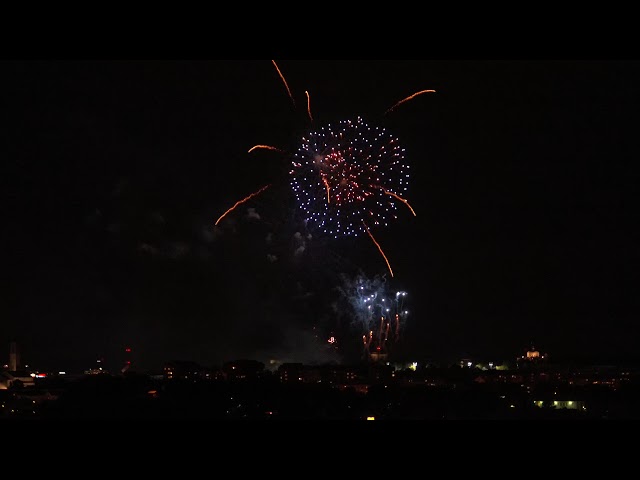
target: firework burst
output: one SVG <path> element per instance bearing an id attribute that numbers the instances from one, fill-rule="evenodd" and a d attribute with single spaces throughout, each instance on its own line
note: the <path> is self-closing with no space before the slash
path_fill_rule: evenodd
<path id="1" fill-rule="evenodd" d="M 399 340 L 409 314 L 405 306 L 407 292 L 402 290 L 392 291 L 384 276 L 375 276 L 371 280 L 362 275 L 358 275 L 353 280 L 343 275 L 343 283 L 339 289 L 342 299 L 347 301 L 346 310 L 347 314 L 351 321 L 350 327 L 361 333 L 362 338 L 363 356 L 369 359 L 379 356 L 387 356 Z"/>
<path id="2" fill-rule="evenodd" d="M 404 150 L 397 139 L 382 128 L 369 126 L 358 116 L 355 121 L 341 121 L 335 127 L 330 125 L 311 132 L 302 139 L 302 143 L 292 159 L 291 184 L 299 206 L 303 210 L 306 221 L 317 226 L 325 233 L 336 237 L 366 233 L 368 226 L 387 226 L 390 220 L 397 218 L 397 202 L 407 191 L 409 176 L 409 168 L 404 161 Z"/>
<path id="3" fill-rule="evenodd" d="M 406 197 L 409 183 L 409 166 L 405 160 L 405 151 L 398 138 L 381 127 L 370 126 L 359 116 L 352 120 L 346 120 L 314 129 L 303 137 L 296 152 L 291 156 L 290 185 L 307 224 L 332 237 L 368 235 L 383 258 L 392 277 L 393 273 L 390 262 L 371 231 L 375 228 L 388 226 L 391 221 L 397 219 L 399 206 L 406 208 L 415 216 L 415 212 Z M 236 208 L 271 186 L 266 185 L 237 202 L 217 219 L 216 225 Z M 397 102 L 386 111 L 385 115 L 417 96 L 435 90 L 421 90 Z M 294 106 L 295 102 L 285 78 L 276 62 L 271 60 Z M 260 144 L 249 149 L 249 153 L 262 149 L 285 153 L 274 146 Z M 309 94 L 306 90 L 308 120 L 313 124 Z"/>

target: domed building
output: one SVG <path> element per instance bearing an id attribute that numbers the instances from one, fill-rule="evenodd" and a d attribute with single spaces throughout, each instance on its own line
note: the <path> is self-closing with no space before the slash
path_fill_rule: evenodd
<path id="1" fill-rule="evenodd" d="M 533 344 L 532 344 L 525 354 L 521 356 L 516 359 L 518 368 L 524 368 L 545 363 L 548 357 L 546 353 L 543 354 L 538 351 Z"/>

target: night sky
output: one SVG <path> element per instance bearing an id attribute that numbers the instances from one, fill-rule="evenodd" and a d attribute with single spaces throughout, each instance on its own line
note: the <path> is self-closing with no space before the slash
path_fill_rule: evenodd
<path id="1" fill-rule="evenodd" d="M 344 353 L 359 345 L 361 333 L 345 327 L 337 289 L 342 276 L 387 274 L 387 267 L 372 241 L 365 237 L 334 239 L 304 231 L 288 181 L 288 157 L 266 151 L 246 153 L 256 143 L 294 151 L 308 126 L 305 91 L 309 92 L 315 126 L 358 117 L 391 130 L 403 143 L 411 170 L 408 198 L 417 216 L 401 209 L 395 223 L 374 233 L 395 271 L 389 284 L 407 291 L 410 314 L 397 349 L 398 358 L 513 360 L 531 345 L 557 359 L 588 358 L 609 362 L 638 355 L 638 156 L 640 61 L 540 60 L 276 60 L 294 98 L 294 105 L 271 60 L 143 61 L 5 61 L 0 63 L 3 160 L 1 164 L 3 239 L 0 360 L 7 362 L 10 341 L 18 341 L 24 363 L 50 368 L 82 369 L 93 366 L 99 357 L 116 366 L 128 345 L 139 368 L 159 369 L 166 360 L 192 360 L 209 366 L 240 358 L 317 362 L 341 359 L 341 352 L 327 348 L 326 335 L 336 333 Z M 268 183 L 273 186 L 236 210 L 217 228 L 214 221 L 235 202 Z M 403 97 L 424 89 L 437 90 L 417 97 L 384 116 L 385 111 Z"/>

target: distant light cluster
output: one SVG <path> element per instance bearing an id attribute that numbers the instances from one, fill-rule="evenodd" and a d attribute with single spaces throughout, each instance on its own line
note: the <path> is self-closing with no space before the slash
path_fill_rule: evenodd
<path id="1" fill-rule="evenodd" d="M 335 126 L 329 125 L 311 132 L 303 138 L 299 148 L 292 158 L 291 185 L 300 207 L 304 212 L 307 222 L 336 237 L 348 235 L 356 236 L 368 232 L 368 226 L 387 226 L 390 220 L 397 218 L 397 201 L 407 202 L 403 199 L 409 183 L 409 166 L 404 163 L 404 150 L 399 143 L 398 139 L 380 127 L 372 127 L 366 124 L 360 116 L 355 121 L 347 120 L 341 121 Z"/>

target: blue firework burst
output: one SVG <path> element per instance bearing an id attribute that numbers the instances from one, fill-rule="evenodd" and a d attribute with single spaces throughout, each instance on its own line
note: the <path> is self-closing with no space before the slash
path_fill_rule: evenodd
<path id="1" fill-rule="evenodd" d="M 384 226 L 397 217 L 398 202 L 405 202 L 409 181 L 409 167 L 405 162 L 405 151 L 398 139 L 384 128 L 369 126 L 360 116 L 354 120 L 346 120 L 311 131 L 305 136 L 292 158 L 291 187 L 308 223 L 335 237 L 350 235 L 356 236 L 374 226 Z"/>

